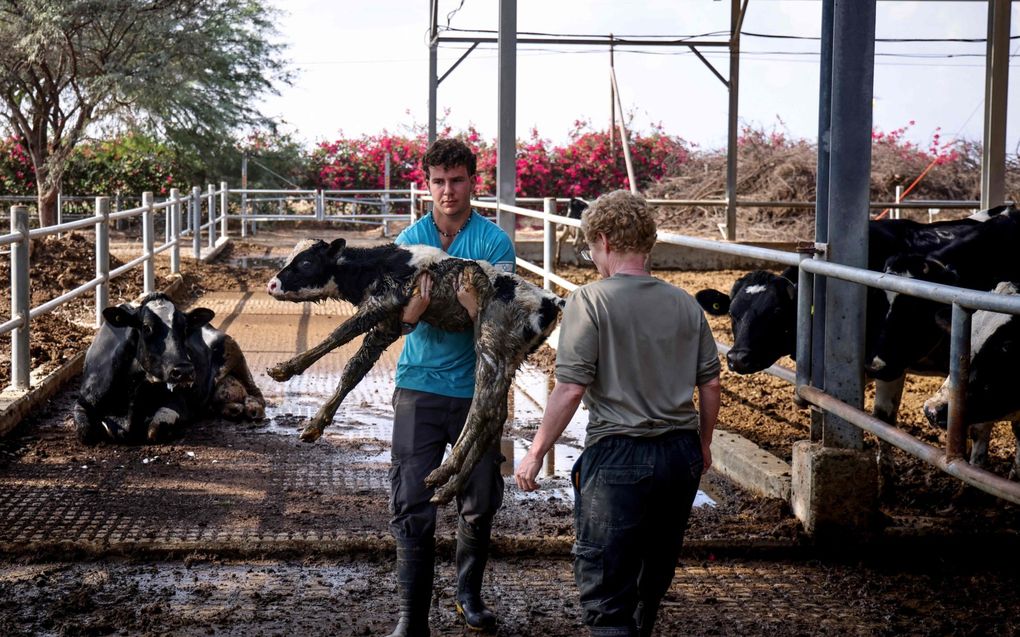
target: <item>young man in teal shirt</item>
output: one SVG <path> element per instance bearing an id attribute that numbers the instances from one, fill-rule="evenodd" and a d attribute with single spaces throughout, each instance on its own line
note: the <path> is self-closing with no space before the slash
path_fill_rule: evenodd
<path id="1" fill-rule="evenodd" d="M 474 391 L 475 356 L 472 332 L 447 333 L 419 320 L 430 300 L 431 280 L 425 275 L 402 316 L 406 338 L 397 367 L 391 469 L 391 528 L 397 543 L 397 576 L 400 595 L 399 623 L 390 637 L 429 636 L 428 617 L 433 585 L 436 506 L 429 502 L 434 490 L 424 486 L 424 478 L 441 463 L 447 444 L 455 443 L 464 425 Z M 470 208 L 476 170 L 476 157 L 462 141 L 444 138 L 433 143 L 422 159 L 435 209 L 402 232 L 396 240 L 397 245 L 422 244 L 437 247 L 456 257 L 487 261 L 496 267 L 512 273 L 516 267 L 512 240 L 496 225 Z M 492 631 L 497 619 L 481 600 L 481 584 L 487 557 L 493 516 L 502 504 L 504 485 L 499 469 L 503 459 L 497 444 L 484 455 L 457 501 L 459 517 L 457 535 L 457 609 L 471 629 Z M 477 312 L 472 296 L 457 295 L 473 318 Z"/>

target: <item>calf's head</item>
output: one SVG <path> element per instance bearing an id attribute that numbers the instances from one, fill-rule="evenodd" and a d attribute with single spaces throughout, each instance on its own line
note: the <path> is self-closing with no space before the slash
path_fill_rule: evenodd
<path id="1" fill-rule="evenodd" d="M 214 312 L 206 308 L 195 308 L 188 312 L 179 311 L 170 299 L 158 293 L 146 296 L 138 308 L 126 305 L 109 307 L 103 310 L 104 318 L 110 326 L 131 330 L 130 338 L 136 341 L 135 359 L 151 383 L 166 384 L 171 391 L 177 386 L 188 387 L 195 381 L 195 362 L 191 360 L 187 343 L 188 338 L 214 318 Z"/>
<path id="2" fill-rule="evenodd" d="M 336 267 L 343 257 L 347 242 L 341 238 L 328 243 L 321 240 L 308 240 L 299 242 L 295 247 L 282 270 L 267 283 L 267 290 L 270 295 L 279 300 L 297 301 L 312 301 L 338 297 L 339 292 L 334 275 Z"/>
<path id="3" fill-rule="evenodd" d="M 793 354 L 795 349 L 796 307 L 796 287 L 789 278 L 764 271 L 754 271 L 738 279 L 733 285 L 729 295 L 713 289 L 702 290 L 695 295 L 698 302 L 708 314 L 720 316 L 730 314 L 734 342 L 726 357 L 729 368 L 736 373 L 748 374 L 763 370 L 774 364 L 783 356 Z"/>
<path id="4" fill-rule="evenodd" d="M 971 320 L 971 358 L 964 401 L 965 420 L 968 425 L 1009 419 L 1013 419 L 1020 410 L 1020 317 L 1012 315 L 978 310 Z M 924 403 L 924 414 L 932 425 L 945 428 L 948 422 L 949 384 L 948 378 L 938 392 Z M 1018 289 L 1016 283 L 1002 282 L 993 291 L 999 294 L 1018 295 Z"/>

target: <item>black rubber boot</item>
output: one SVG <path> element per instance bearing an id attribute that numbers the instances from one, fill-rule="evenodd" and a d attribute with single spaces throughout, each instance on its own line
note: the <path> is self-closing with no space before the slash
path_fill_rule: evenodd
<path id="1" fill-rule="evenodd" d="M 638 637 L 651 637 L 656 620 L 660 602 L 656 601 L 641 600 L 638 605 L 634 615 Z"/>
<path id="2" fill-rule="evenodd" d="M 398 624 L 388 637 L 430 637 L 428 619 L 432 596 L 435 554 L 434 549 L 434 538 L 422 539 L 403 539 L 397 538 L 397 580 L 400 599 Z"/>
<path id="3" fill-rule="evenodd" d="M 456 608 L 470 630 L 491 632 L 495 630 L 496 622 L 496 615 L 485 606 L 481 598 L 481 589 L 484 570 L 487 562 L 490 542 L 491 525 L 473 527 L 462 520 L 458 524 L 456 553 L 457 583 Z"/>

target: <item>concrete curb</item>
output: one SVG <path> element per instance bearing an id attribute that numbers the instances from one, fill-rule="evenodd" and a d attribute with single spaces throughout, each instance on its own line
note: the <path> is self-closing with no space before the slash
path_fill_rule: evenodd
<path id="1" fill-rule="evenodd" d="M 761 496 L 772 498 L 781 498 L 789 503 L 791 491 L 792 471 L 790 465 L 776 456 L 764 450 L 740 435 L 723 430 L 716 430 L 713 436 L 712 446 L 713 468 L 745 489 Z"/>
<path id="2" fill-rule="evenodd" d="M 34 409 L 48 400 L 68 382 L 82 372 L 86 351 L 77 354 L 51 372 L 38 378 L 33 373 L 30 378 L 30 388 L 26 391 L 13 390 L 7 389 L 0 393 L 0 437 L 6 436 Z M 178 275 L 161 291 L 172 296 L 183 287 L 183 278 Z"/>

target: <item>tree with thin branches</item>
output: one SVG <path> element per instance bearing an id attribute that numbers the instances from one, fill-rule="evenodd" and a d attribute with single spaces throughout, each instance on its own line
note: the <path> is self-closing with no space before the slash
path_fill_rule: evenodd
<path id="1" fill-rule="evenodd" d="M 35 171 L 40 225 L 55 223 L 57 198 L 71 153 L 94 125 L 128 125 L 148 129 L 180 145 L 197 147 L 218 143 L 245 126 L 265 125 L 268 121 L 255 106 L 262 95 L 276 93 L 276 85 L 291 80 L 273 24 L 275 13 L 265 0 L 0 0 L 0 114 L 27 149 Z"/>

